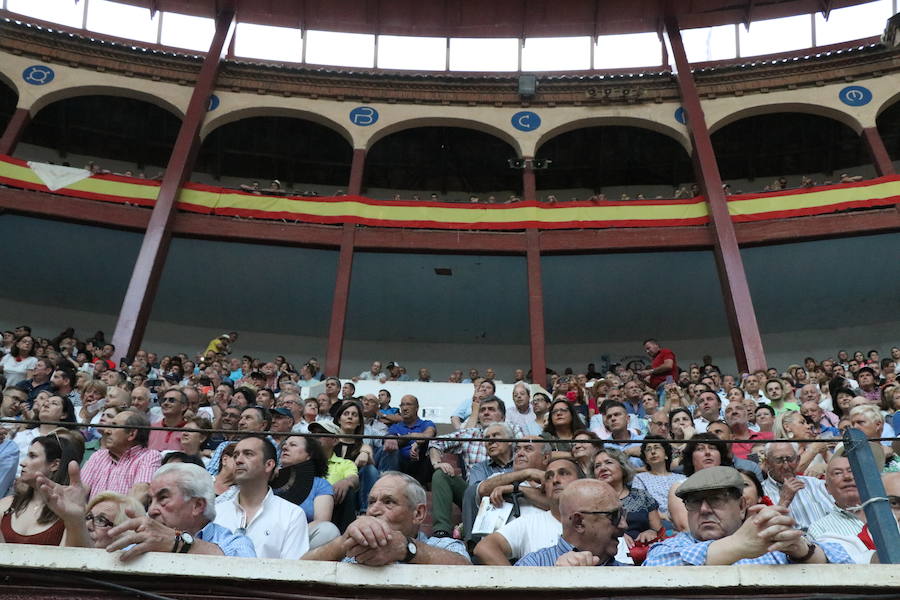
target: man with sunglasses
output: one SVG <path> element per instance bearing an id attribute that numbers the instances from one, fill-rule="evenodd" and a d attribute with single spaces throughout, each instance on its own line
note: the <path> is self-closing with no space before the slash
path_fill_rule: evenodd
<path id="1" fill-rule="evenodd" d="M 515 566 L 628 566 L 615 560 L 620 539 L 626 527 L 626 513 L 612 487 L 598 480 L 586 479 L 570 483 L 559 496 L 559 509 L 562 532 L 556 545 L 529 553 L 516 562 Z"/>
<path id="2" fill-rule="evenodd" d="M 744 481 L 739 472 L 731 467 L 710 467 L 693 473 L 677 490 L 676 495 L 683 500 L 688 513 L 689 530 L 652 546 L 643 566 L 678 566 L 756 564 L 821 563 L 852 563 L 847 553 L 838 545 L 826 542 L 814 543 L 805 538 L 784 507 L 757 505 L 750 507 L 742 493 Z"/>

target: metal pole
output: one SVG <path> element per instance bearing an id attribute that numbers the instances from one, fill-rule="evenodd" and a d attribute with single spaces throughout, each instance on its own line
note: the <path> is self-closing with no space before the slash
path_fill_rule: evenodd
<path id="1" fill-rule="evenodd" d="M 879 561 L 883 564 L 900 564 L 900 530 L 886 497 L 886 493 L 881 478 L 882 465 L 877 464 L 865 434 L 860 429 L 850 428 L 843 435 L 845 451 L 851 467 L 865 513 L 869 531 L 874 541 Z M 877 500 L 867 503 L 871 498 L 884 498 L 884 500 Z"/>

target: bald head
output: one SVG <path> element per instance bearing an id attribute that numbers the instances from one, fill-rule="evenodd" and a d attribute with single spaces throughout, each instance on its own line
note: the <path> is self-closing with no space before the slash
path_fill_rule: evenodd
<path id="1" fill-rule="evenodd" d="M 619 501 L 615 490 L 607 483 L 594 479 L 582 479 L 572 482 L 563 490 L 559 497 L 559 507 L 561 519 L 564 526 L 574 513 L 581 511 L 612 510 L 619 506 Z"/>

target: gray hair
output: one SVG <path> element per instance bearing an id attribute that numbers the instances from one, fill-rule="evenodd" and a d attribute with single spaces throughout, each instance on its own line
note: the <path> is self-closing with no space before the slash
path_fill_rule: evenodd
<path id="1" fill-rule="evenodd" d="M 154 479 L 170 474 L 175 475 L 176 483 L 183 496 L 187 499 L 201 498 L 207 501 L 203 516 L 210 521 L 214 520 L 216 515 L 215 504 L 216 495 L 214 490 L 213 479 L 207 471 L 198 465 L 185 463 L 169 463 L 158 469 L 154 475 Z"/>
<path id="2" fill-rule="evenodd" d="M 531 394 L 531 390 L 527 384 L 521 381 L 515 383 L 513 390 L 514 393 L 516 389 L 520 387 L 524 388 L 525 391 L 529 398 L 530 398 Z"/>
<path id="3" fill-rule="evenodd" d="M 415 509 L 419 505 L 427 503 L 426 492 L 420 483 L 416 479 L 409 475 L 398 471 L 384 471 L 378 479 L 383 479 L 387 477 L 397 477 L 403 480 L 404 484 L 404 492 L 408 503 L 411 509 Z"/>
<path id="4" fill-rule="evenodd" d="M 501 430 L 501 434 L 504 439 L 512 439 L 516 437 L 513 432 L 511 428 L 507 423 L 503 422 L 496 422 L 490 424 L 484 428 L 484 433 L 486 434 L 488 430 L 494 428 L 498 428 Z"/>
<path id="5" fill-rule="evenodd" d="M 801 452 L 799 442 L 769 442 L 765 444 L 765 451 L 767 455 L 770 453 L 770 448 L 777 444 L 789 444 L 793 450 L 794 454 L 799 456 Z"/>
<path id="6" fill-rule="evenodd" d="M 606 446 L 595 455 L 594 460 L 596 461 L 597 456 L 604 453 L 618 462 L 623 472 L 623 482 L 626 486 L 630 486 L 636 473 L 635 469 L 630 463 L 627 455 L 618 449 Z M 593 478 L 593 472 L 587 476 Z"/>

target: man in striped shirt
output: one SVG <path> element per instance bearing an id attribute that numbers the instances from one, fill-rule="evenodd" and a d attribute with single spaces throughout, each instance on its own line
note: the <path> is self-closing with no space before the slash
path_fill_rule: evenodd
<path id="1" fill-rule="evenodd" d="M 764 492 L 774 503 L 787 506 L 799 529 L 807 530 L 813 522 L 829 513 L 834 507 L 834 500 L 826 489 L 823 481 L 815 478 L 795 474 L 799 461 L 799 446 L 793 442 L 777 442 L 767 444 L 764 467 L 768 476 L 763 482 Z"/>
<path id="2" fill-rule="evenodd" d="M 834 499 L 836 506 L 827 514 L 811 524 L 808 533 L 817 540 L 840 543 L 857 563 L 870 561 L 871 555 L 852 551 L 852 544 L 845 543 L 845 539 L 858 540 L 866 524 L 866 515 L 861 507 L 860 496 L 848 458 L 841 453 L 836 453 L 829 462 L 826 473 L 825 486 Z M 869 444 L 875 449 L 876 444 Z"/>

